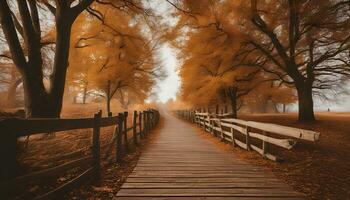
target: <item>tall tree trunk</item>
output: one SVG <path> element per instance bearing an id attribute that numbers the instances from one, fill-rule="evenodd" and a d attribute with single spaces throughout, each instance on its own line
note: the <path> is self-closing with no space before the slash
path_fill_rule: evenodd
<path id="1" fill-rule="evenodd" d="M 111 111 L 110 107 L 111 95 L 111 82 L 109 79 L 107 83 L 106 94 L 106 111 L 108 116 Z"/>
<path id="2" fill-rule="evenodd" d="M 237 118 L 237 88 L 231 87 L 230 86 L 229 90 L 230 104 L 231 102 L 232 116 L 233 118 Z"/>
<path id="3" fill-rule="evenodd" d="M 83 104 L 86 104 L 87 92 L 87 84 L 84 85 L 83 96 Z"/>
<path id="4" fill-rule="evenodd" d="M 315 119 L 313 105 L 312 89 L 312 85 L 303 83 L 305 84 L 297 84 L 297 88 L 296 86 L 298 96 L 298 100 L 299 116 L 298 115 L 299 121 L 306 122 L 314 121 Z"/>
<path id="5" fill-rule="evenodd" d="M 48 94 L 45 88 L 41 77 L 33 74 L 24 74 L 23 77 L 24 97 L 25 103 L 26 117 L 31 118 L 46 118 L 55 117 L 58 115 L 53 114 L 52 109 L 52 102 L 51 102 Z"/>
<path id="6" fill-rule="evenodd" d="M 262 97 L 262 99 L 260 107 L 260 112 L 263 113 L 267 113 L 268 103 L 268 99 L 266 97 Z"/>
<path id="7" fill-rule="evenodd" d="M 273 108 L 275 113 L 279 113 L 279 109 L 278 111 L 277 104 L 275 102 L 271 101 L 272 103 Z"/>
<path id="8" fill-rule="evenodd" d="M 55 117 L 59 117 L 61 112 L 64 91 L 66 78 L 66 74 L 68 66 L 69 48 L 70 43 L 70 39 L 71 27 L 73 20 L 69 20 L 70 16 L 66 16 L 61 12 L 56 15 L 56 52 L 54 61 L 54 65 L 51 82 L 51 88 L 50 93 L 52 104 L 52 115 Z"/>
<path id="9" fill-rule="evenodd" d="M 52 77 L 50 81 L 50 87 L 47 92 L 44 86 L 42 73 L 43 69 L 43 65 L 41 52 L 42 46 L 40 42 L 41 38 L 41 34 L 39 17 L 37 9 L 36 1 L 21 1 L 17 0 L 17 5 L 22 22 L 22 30 L 16 30 L 10 8 L 5 0 L 0 2 L 0 22 L 10 50 L 13 61 L 21 74 L 23 78 L 23 82 L 25 97 L 26 117 L 59 117 L 61 112 L 66 75 L 68 65 L 68 61 L 70 40 L 71 26 L 78 15 L 91 4 L 94 0 L 83 0 L 71 8 L 71 1 L 56 1 L 56 8 L 53 12 L 55 16 L 56 34 L 56 46 Z M 19 31 L 24 40 L 26 49 L 23 49 L 17 34 Z M 30 9 L 28 8 L 29 3 Z"/>

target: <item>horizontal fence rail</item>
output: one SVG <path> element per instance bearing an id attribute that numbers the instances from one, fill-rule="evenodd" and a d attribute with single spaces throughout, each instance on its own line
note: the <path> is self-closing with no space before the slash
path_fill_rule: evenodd
<path id="1" fill-rule="evenodd" d="M 0 157 L 1 161 L 0 170 L 0 199 L 8 199 L 8 192 L 17 188 L 24 188 L 28 185 L 33 183 L 40 182 L 41 179 L 49 177 L 59 177 L 60 174 L 68 170 L 81 166 L 91 166 L 68 182 L 36 198 L 37 199 L 52 199 L 89 179 L 96 179 L 100 178 L 101 161 L 100 142 L 100 127 L 115 126 L 114 136 L 102 158 L 103 159 L 109 156 L 114 146 L 116 151 L 116 162 L 122 162 L 125 154 L 127 153 L 129 144 L 137 145 L 139 138 L 145 137 L 149 133 L 151 129 L 155 127 L 159 120 L 159 111 L 150 109 L 142 112 L 133 111 L 132 126 L 127 127 L 128 112 L 120 113 L 116 116 L 102 117 L 102 111 L 95 114 L 93 118 L 69 119 L 26 119 L 12 118 L 0 120 Z M 71 158 L 78 155 L 80 158 L 65 163 L 57 166 L 19 176 L 17 176 L 17 139 L 20 137 L 44 133 L 50 133 L 73 130 L 77 129 L 91 129 L 93 130 L 91 147 L 80 149 L 75 152 L 58 156 L 50 160 L 57 160 Z M 91 155 L 84 155 L 85 149 L 91 149 Z M 128 138 L 128 131 L 133 131 L 133 136 Z"/>
<path id="2" fill-rule="evenodd" d="M 199 125 L 201 127 L 206 131 L 226 141 L 231 142 L 234 147 L 237 146 L 247 150 L 253 150 L 259 153 L 265 158 L 275 161 L 281 160 L 283 158 L 270 154 L 269 149 L 270 145 L 286 149 L 292 149 L 298 140 L 302 140 L 314 142 L 319 140 L 320 133 L 313 131 L 279 125 L 275 124 L 241 120 L 240 119 L 230 118 L 230 114 L 215 114 L 190 110 L 179 110 L 181 111 L 176 111 L 177 115 Z M 252 140 L 256 140 L 253 143 Z"/>

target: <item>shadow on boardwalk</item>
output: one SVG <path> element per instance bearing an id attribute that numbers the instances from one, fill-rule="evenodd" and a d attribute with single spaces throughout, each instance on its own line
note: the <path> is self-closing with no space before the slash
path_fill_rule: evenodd
<path id="1" fill-rule="evenodd" d="M 143 152 L 137 165 L 126 181 L 117 195 L 117 200 L 160 199 L 213 199 L 217 200 L 226 199 L 245 199 L 249 200 L 258 199 L 303 199 L 303 195 L 294 191 L 288 186 L 274 177 L 272 173 L 264 169 L 247 164 L 235 158 L 234 155 L 219 149 L 208 140 L 199 136 L 196 129 L 189 124 L 166 113 L 162 113 L 164 120 L 163 126 L 156 140 Z"/>

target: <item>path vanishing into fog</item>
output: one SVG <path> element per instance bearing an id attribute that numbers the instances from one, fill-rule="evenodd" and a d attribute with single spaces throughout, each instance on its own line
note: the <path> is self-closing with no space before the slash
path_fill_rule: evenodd
<path id="1" fill-rule="evenodd" d="M 159 134 L 155 140 L 142 154 L 137 165 L 132 173 L 128 178 L 117 195 L 117 199 L 124 200 L 183 200 L 187 199 L 202 200 L 242 199 L 246 200 L 265 199 L 286 199 L 290 200 L 303 199 L 301 194 L 294 191 L 284 183 L 279 180 L 269 171 L 243 162 L 235 158 L 234 154 L 221 150 L 211 142 L 200 135 L 200 131 L 190 124 L 163 111 L 162 115 L 164 121 Z"/>

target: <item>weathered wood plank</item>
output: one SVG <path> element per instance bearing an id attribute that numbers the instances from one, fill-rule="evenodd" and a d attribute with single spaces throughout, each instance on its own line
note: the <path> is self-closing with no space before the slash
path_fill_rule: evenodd
<path id="1" fill-rule="evenodd" d="M 92 118 L 69 119 L 51 118 L 52 119 L 44 118 L 26 119 L 14 118 L 10 118 L 8 119 L 0 120 L 0 133 L 4 133 L 9 130 L 13 130 L 17 135 L 17 137 L 25 136 L 30 135 L 51 132 L 56 132 L 68 130 L 80 129 L 93 128 L 94 124 L 94 119 Z M 101 127 L 109 126 L 117 124 L 118 116 L 114 116 L 116 117 L 101 118 Z"/>
<path id="2" fill-rule="evenodd" d="M 121 189 L 117 194 L 117 196 L 185 196 L 189 197 L 196 196 L 236 196 L 245 197 L 243 196 L 250 197 L 300 197 L 300 194 L 290 190 L 286 190 L 277 188 L 266 188 L 262 189 L 248 188 L 209 188 L 201 189 L 203 188 L 193 189 L 178 189 L 174 188 L 166 189 L 162 189 L 156 188 L 158 189 Z"/>
<path id="3" fill-rule="evenodd" d="M 182 189 L 189 188 L 193 189 L 198 188 L 279 188 L 290 189 L 290 188 L 283 185 L 280 185 L 278 181 L 272 182 L 261 181 L 259 182 L 241 182 L 231 183 L 233 182 L 222 184 L 223 183 L 203 182 L 195 183 L 191 182 L 187 183 L 166 183 L 168 184 L 160 183 L 152 183 L 154 182 L 146 183 L 132 183 L 128 182 L 123 184 L 122 188 L 125 189 L 135 189 L 139 188 L 144 189 L 154 189 L 161 188 L 159 189 L 170 188 Z"/>
<path id="4" fill-rule="evenodd" d="M 276 181 L 280 182 L 280 181 L 273 177 L 267 177 L 269 178 L 263 177 L 252 177 L 248 178 L 228 177 L 221 178 L 219 177 L 184 177 L 180 178 L 170 177 L 150 177 L 146 178 L 142 177 L 127 177 L 129 178 L 125 181 L 128 182 L 133 182 L 137 183 L 152 182 L 152 183 L 156 182 L 163 183 L 185 183 L 189 182 L 198 183 L 202 182 L 221 183 L 227 183 L 248 182 L 259 182 L 263 181 L 267 182 L 267 183 L 271 181 L 272 182 Z"/>
<path id="5" fill-rule="evenodd" d="M 204 197 L 191 197 L 191 200 L 235 200 L 301 200 L 304 198 L 292 197 Z M 118 197 L 118 200 L 187 200 L 190 198 L 186 197 L 161 197 L 157 196 L 145 197 L 138 197 L 132 196 L 134 197 Z"/>

